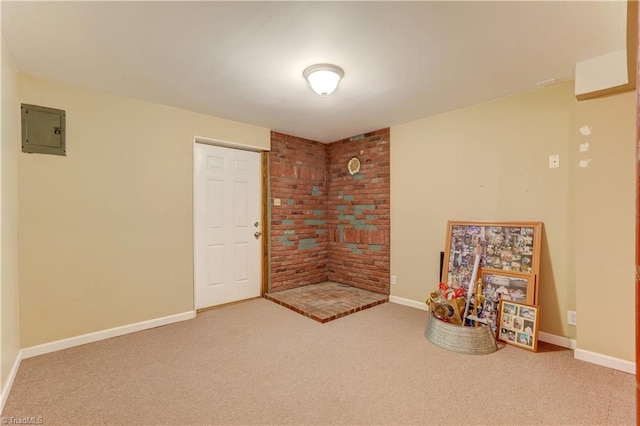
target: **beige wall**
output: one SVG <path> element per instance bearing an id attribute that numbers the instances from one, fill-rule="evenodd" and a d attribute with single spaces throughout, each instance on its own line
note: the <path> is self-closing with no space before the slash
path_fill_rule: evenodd
<path id="1" fill-rule="evenodd" d="M 572 81 L 427 118 L 391 128 L 391 274 L 397 276 L 398 284 L 391 287 L 391 295 L 421 302 L 438 286 L 439 252 L 444 250 L 447 220 L 543 221 L 544 229 L 539 296 L 541 311 L 540 331 L 562 336 L 575 337 L 575 329 L 566 325 L 566 310 L 575 308 L 575 290 L 572 258 L 571 203 L 571 158 L 575 137 L 575 101 Z M 557 169 L 548 169 L 548 156 L 552 154 L 559 154 L 561 167 Z"/>
<path id="2" fill-rule="evenodd" d="M 592 133 L 588 136 L 577 133 L 575 150 L 577 158 L 571 166 L 575 174 L 575 255 L 578 323 L 577 348 L 635 362 L 635 303 L 634 298 L 635 280 L 634 273 L 635 257 L 635 221 L 636 97 L 634 91 L 608 97 L 578 102 L 576 127 L 589 126 Z M 578 154 L 578 145 L 589 142 L 589 152 Z M 579 160 L 590 160 L 586 169 L 578 166 Z"/>
<path id="3" fill-rule="evenodd" d="M 123 325 L 193 310 L 192 163 L 193 137 L 199 136 L 235 142 L 268 149 L 270 133 L 268 129 L 256 127 L 21 74 L 19 78 L 20 102 L 66 110 L 67 157 L 19 153 L 18 171 L 20 220 L 19 235 L 22 346 L 26 347 Z"/>
<path id="4" fill-rule="evenodd" d="M 1 363 L 0 384 L 3 390 L 10 372 L 18 356 L 20 348 L 18 257 L 17 223 L 18 217 L 17 186 L 17 158 L 18 152 L 20 119 L 18 97 L 17 72 L 13 61 L 3 38 L 1 48 L 1 94 L 1 115 L 0 176 L 1 181 L 0 190 L 0 238 L 1 242 L 0 253 L 0 303 Z"/>
<path id="5" fill-rule="evenodd" d="M 565 83 L 420 120 L 391 128 L 392 218 L 391 271 L 399 279 L 391 294 L 422 303 L 437 283 L 439 252 L 444 249 L 446 220 L 541 220 L 545 225 L 540 287 L 541 331 L 576 339 L 576 328 L 566 325 L 566 311 L 577 309 L 579 319 L 578 348 L 633 361 L 633 307 L 631 297 L 620 306 L 622 323 L 630 325 L 611 328 L 599 315 L 602 299 L 601 282 L 608 282 L 622 292 L 633 286 L 634 102 L 632 94 L 576 103 L 572 83 Z M 67 157 L 19 154 L 20 262 L 22 341 L 24 347 L 103 329 L 192 310 L 192 140 L 195 135 L 232 141 L 259 147 L 269 147 L 269 130 L 24 75 L 19 76 L 20 101 L 67 110 Z M 577 127 L 585 123 L 593 127 L 589 169 L 579 168 Z M 603 269 L 590 269 L 601 246 L 620 246 L 622 254 L 612 258 L 610 250 L 598 257 Z M 620 229 L 597 239 L 590 238 L 594 224 Z M 561 155 L 561 168 L 548 169 L 549 154 Z M 596 249 L 584 255 L 589 244 Z M 601 339 L 614 333 L 615 339 Z"/>

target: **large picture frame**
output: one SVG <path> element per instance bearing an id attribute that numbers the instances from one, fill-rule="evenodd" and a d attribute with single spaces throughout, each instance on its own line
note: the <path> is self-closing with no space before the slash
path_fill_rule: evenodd
<path id="1" fill-rule="evenodd" d="M 532 277 L 534 289 L 533 300 L 526 300 L 533 303 L 537 303 L 537 278 L 540 266 L 540 252 L 542 229 L 542 222 L 499 222 L 477 221 L 448 221 L 442 281 L 452 288 L 467 288 L 472 274 L 476 251 L 481 253 L 480 272 L 492 271 L 521 276 Z"/>
<path id="2" fill-rule="evenodd" d="M 498 329 L 498 339 L 507 343 L 533 351 L 537 353 L 539 308 L 535 306 L 503 300 L 501 300 L 499 306 Z"/>

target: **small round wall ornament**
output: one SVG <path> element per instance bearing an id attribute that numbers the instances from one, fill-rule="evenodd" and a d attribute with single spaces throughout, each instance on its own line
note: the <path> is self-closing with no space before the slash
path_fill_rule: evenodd
<path id="1" fill-rule="evenodd" d="M 347 165 L 347 168 L 350 175 L 353 175 L 359 172 L 361 166 L 360 162 L 358 158 L 354 156 L 349 161 Z"/>

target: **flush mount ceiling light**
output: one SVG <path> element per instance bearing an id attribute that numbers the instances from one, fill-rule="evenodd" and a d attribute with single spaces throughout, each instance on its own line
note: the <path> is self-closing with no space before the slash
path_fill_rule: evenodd
<path id="1" fill-rule="evenodd" d="M 344 71 L 338 66 L 330 64 L 316 64 L 308 67 L 303 71 L 303 76 L 309 83 L 313 91 L 324 97 L 336 90 L 338 84 L 340 80 L 344 75 Z"/>

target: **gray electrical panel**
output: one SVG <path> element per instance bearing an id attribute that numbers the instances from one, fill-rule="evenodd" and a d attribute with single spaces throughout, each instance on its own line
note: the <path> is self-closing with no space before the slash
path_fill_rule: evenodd
<path id="1" fill-rule="evenodd" d="M 37 153 L 59 155 L 66 156 L 65 132 L 65 111 L 56 109 L 33 105 L 21 104 L 22 128 L 22 152 L 29 153 Z"/>

